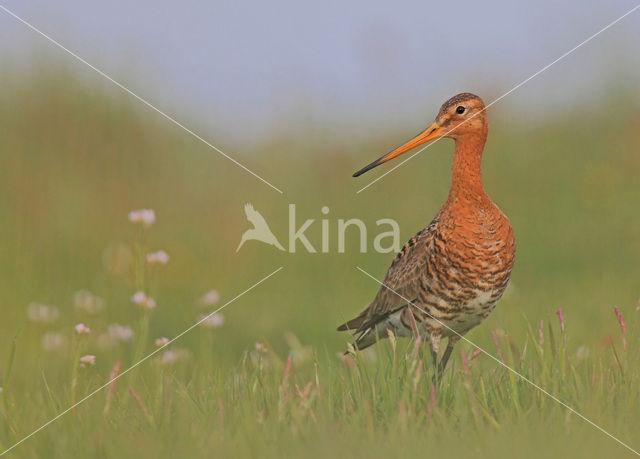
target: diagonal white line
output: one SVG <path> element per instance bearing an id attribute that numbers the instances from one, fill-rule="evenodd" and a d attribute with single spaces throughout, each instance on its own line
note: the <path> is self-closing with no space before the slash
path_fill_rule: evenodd
<path id="1" fill-rule="evenodd" d="M 250 291 L 283 269 L 282 266 L 277 269 L 251 286 L 217 309 L 204 317 L 149 354 L 117 375 L 71 406 L 63 411 L 47 422 L 2 452 L 1 451 L 0 456 L 4 455 L 30 438 L 90 398 L 130 371 L 156 354 L 189 332 L 212 316 L 225 308 L 230 304 Z"/>
<path id="2" fill-rule="evenodd" d="M 11 16 L 67 53 L 93 70 L 97 73 L 153 110 L 191 135 L 235 164 L 279 193 L 284 194 L 281 190 L 221 150 L 181 123 L 146 100 L 115 80 L 107 74 L 64 46 L 60 43 L 8 9 L 4 6 L 0 4 L 0 9 L 4 11 Z"/>
<path id="3" fill-rule="evenodd" d="M 563 54 L 533 74 L 487 105 L 486 107 L 464 121 L 460 123 L 437 139 L 420 149 L 372 181 L 362 188 L 358 190 L 356 194 L 360 193 L 419 154 L 459 127 L 472 119 L 522 86 L 548 69 L 552 66 L 572 53 L 595 38 L 608 29 L 635 11 L 640 7 L 640 3 L 630 10 L 593 34 L 586 39 Z"/>
<path id="4" fill-rule="evenodd" d="M 640 453 L 586 417 L 544 389 L 497 358 L 445 324 L 394 290 L 358 266 L 357 269 L 414 307 L 425 314 L 430 318 L 434 320 L 454 334 L 474 347 L 511 372 L 535 388 L 576 415 L 618 443 L 637 455 L 640 456 Z"/>

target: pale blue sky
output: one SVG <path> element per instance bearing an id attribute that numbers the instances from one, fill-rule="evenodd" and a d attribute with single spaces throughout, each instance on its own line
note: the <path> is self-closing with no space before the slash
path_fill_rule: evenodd
<path id="1" fill-rule="evenodd" d="M 291 0 L 216 2 L 151 0 L 97 2 L 89 0 L 0 0 L 0 3 L 180 120 L 242 140 L 248 132 L 263 133 L 282 123 L 313 113 L 333 122 L 382 130 L 418 117 L 428 122 L 442 101 L 460 91 L 473 91 L 489 102 L 636 5 L 636 1 L 586 1 L 486 2 L 471 1 L 449 2 L 406 1 L 402 2 L 327 0 L 313 3 Z M 570 106 L 578 99 L 600 91 L 614 77 L 637 87 L 640 73 L 640 9 L 578 51 L 507 98 L 505 104 L 531 114 Z M 30 62 L 46 54 L 55 57 L 89 78 L 99 78 L 0 10 L 0 63 Z"/>

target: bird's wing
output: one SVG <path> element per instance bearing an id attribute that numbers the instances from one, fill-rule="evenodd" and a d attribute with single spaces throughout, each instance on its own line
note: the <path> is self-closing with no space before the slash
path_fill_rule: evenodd
<path id="1" fill-rule="evenodd" d="M 266 222 L 260 213 L 256 211 L 251 203 L 247 203 L 244 208 L 246 216 L 249 222 L 251 222 L 255 227 L 262 226 L 267 226 Z"/>
<path id="2" fill-rule="evenodd" d="M 338 330 L 351 330 L 362 331 L 372 327 L 393 312 L 407 305 L 409 301 L 414 301 L 417 297 L 423 282 L 423 275 L 428 258 L 431 243 L 438 225 L 439 219 L 435 218 L 428 227 L 419 232 L 408 241 L 396 256 L 386 274 L 384 281 L 372 303 L 355 318 L 341 326 Z"/>

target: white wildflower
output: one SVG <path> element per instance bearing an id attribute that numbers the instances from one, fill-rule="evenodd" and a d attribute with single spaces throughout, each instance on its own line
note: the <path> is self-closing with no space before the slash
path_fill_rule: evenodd
<path id="1" fill-rule="evenodd" d="M 204 294 L 198 301 L 201 306 L 205 307 L 214 305 L 218 302 L 220 297 L 218 292 L 215 290 L 210 290 Z"/>
<path id="2" fill-rule="evenodd" d="M 91 333 L 91 329 L 83 324 L 84 323 L 79 323 L 74 327 L 77 334 L 80 335 L 87 335 Z"/>
<path id="3" fill-rule="evenodd" d="M 160 337 L 155 340 L 155 343 L 156 347 L 162 347 L 168 344 L 171 341 L 166 337 Z"/>
<path id="4" fill-rule="evenodd" d="M 80 357 L 79 361 L 82 367 L 94 366 L 96 362 L 96 356 L 94 355 L 85 355 L 81 357 Z"/>
<path id="5" fill-rule="evenodd" d="M 106 332 L 98 336 L 98 346 L 104 350 L 109 350 L 121 343 L 131 341 L 134 335 L 134 332 L 131 327 L 116 323 L 108 324 Z"/>
<path id="6" fill-rule="evenodd" d="M 47 332 L 42 336 L 41 341 L 41 345 L 44 351 L 50 351 L 63 350 L 67 345 L 67 337 L 61 333 L 55 332 Z"/>
<path id="7" fill-rule="evenodd" d="M 59 315 L 58 309 L 54 306 L 47 305 L 42 303 L 34 302 L 30 302 L 27 307 L 27 316 L 30 321 L 41 323 L 50 323 L 54 322 L 58 319 Z"/>
<path id="8" fill-rule="evenodd" d="M 163 250 L 159 250 L 159 251 L 148 253 L 146 256 L 147 263 L 150 265 L 157 265 L 155 264 L 164 265 L 168 263 L 170 256 Z"/>
<path id="9" fill-rule="evenodd" d="M 90 292 L 85 290 L 81 290 L 74 293 L 73 298 L 73 302 L 75 307 L 84 311 L 90 314 L 96 314 L 100 312 L 104 307 L 104 301 L 101 297 L 97 296 Z"/>
<path id="10" fill-rule="evenodd" d="M 155 360 L 158 364 L 165 365 L 170 365 L 186 359 L 190 357 L 190 354 L 188 350 L 179 348 L 175 348 L 173 349 L 169 349 L 163 352 L 160 357 Z"/>
<path id="11" fill-rule="evenodd" d="M 132 303 L 145 309 L 152 309 L 156 307 L 156 303 L 154 299 L 148 296 L 142 291 L 137 291 L 131 298 Z"/>
<path id="12" fill-rule="evenodd" d="M 108 335 L 118 341 L 125 342 L 131 341 L 134 335 L 134 333 L 131 327 L 117 323 L 107 325 L 107 335 Z"/>
<path id="13" fill-rule="evenodd" d="M 202 322 L 199 324 L 204 327 L 212 329 L 220 327 L 224 324 L 224 316 L 219 313 L 215 313 L 211 315 L 201 314 L 198 318 L 198 322 Z"/>
<path id="14" fill-rule="evenodd" d="M 145 293 L 141 291 L 139 291 L 133 294 L 130 301 L 137 305 L 143 305 L 146 300 L 147 297 Z"/>
<path id="15" fill-rule="evenodd" d="M 150 209 L 140 209 L 132 211 L 128 214 L 128 218 L 130 222 L 138 224 L 139 223 L 148 228 L 152 226 L 155 222 L 156 218 L 154 210 Z"/>

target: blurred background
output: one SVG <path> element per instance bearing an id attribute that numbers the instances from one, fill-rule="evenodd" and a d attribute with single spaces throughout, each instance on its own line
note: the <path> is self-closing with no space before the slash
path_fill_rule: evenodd
<path id="1" fill-rule="evenodd" d="M 307 121 L 316 128 L 364 136 L 430 122 L 433 110 L 447 97 L 463 90 L 479 93 L 489 102 L 635 6 L 633 1 L 602 2 L 590 0 L 578 4 L 567 0 L 517 4 L 508 1 L 439 3 L 412 1 L 391 4 L 383 1 L 353 2 L 330 1 L 314 4 L 280 0 L 263 4 L 251 1 L 221 2 L 122 1 L 98 2 L 67 0 L 54 3 L 38 0 L 6 0 L 3 5 L 143 97 L 192 126 L 201 127 L 216 144 L 243 155 L 248 144 L 275 132 Z M 591 103 L 607 94 L 612 84 L 637 82 L 640 57 L 640 18 L 634 13 L 509 97 L 509 114 L 547 116 L 551 112 L 564 112 L 577 102 Z M 70 66 L 75 76 L 95 85 L 101 78 L 4 12 L 0 17 L 0 36 L 4 71 L 29 71 L 44 57 Z"/>
<path id="2" fill-rule="evenodd" d="M 235 362 L 243 351 L 264 340 L 280 351 L 288 348 L 286 332 L 333 355 L 343 349 L 348 337 L 335 332 L 335 327 L 367 306 L 378 286 L 355 269 L 356 265 L 381 278 L 393 255 L 359 252 L 356 237 L 348 238 L 346 254 L 336 253 L 337 219 L 360 218 L 368 224 L 370 248 L 379 218 L 394 218 L 400 225 L 402 242 L 429 223 L 448 192 L 452 142 L 443 140 L 360 194 L 355 192 L 388 168 L 352 180 L 351 173 L 421 130 L 432 121 L 442 102 L 459 91 L 477 92 L 487 104 L 634 6 L 633 2 L 443 2 L 276 2 L 62 1 L 58 2 L 5 0 L 3 5 L 283 190 L 279 194 L 0 10 L 0 271 L 0 349 L 6 348 L 17 331 L 22 330 L 14 377 L 25 382 L 52 363 L 40 342 L 44 330 L 66 331 L 81 321 L 102 332 L 111 323 L 134 324 L 137 314 L 128 300 L 136 289 L 131 273 L 137 230 L 126 218 L 130 209 L 154 208 L 158 220 L 143 236 L 146 250 L 166 249 L 171 261 L 153 273 L 150 289 L 159 306 L 152 313 L 151 337 L 173 336 L 196 321 L 199 297 L 214 288 L 225 302 L 278 267 L 285 269 L 226 309 L 215 352 L 198 352 L 199 358 Z M 610 307 L 616 305 L 633 319 L 640 290 L 640 154 L 640 12 L 635 12 L 489 109 L 490 134 L 484 156 L 484 175 L 488 192 L 510 218 L 519 244 L 512 285 L 487 324 L 468 336 L 478 343 L 490 343 L 492 329 L 503 328 L 518 337 L 562 307 L 574 334 L 570 346 L 594 345 L 618 327 Z M 330 254 L 288 253 L 251 241 L 235 254 L 242 233 L 249 227 L 242 208 L 249 201 L 263 214 L 282 243 L 288 239 L 288 203 L 296 203 L 299 221 L 317 219 L 306 235 L 319 248 L 321 207 L 330 207 Z M 61 316 L 50 325 L 28 323 L 26 308 L 33 301 L 57 306 Z M 73 294 L 86 289 L 104 299 L 105 311 L 96 318 L 73 306 Z M 101 359 L 97 341 L 93 348 L 101 375 L 107 375 L 113 361 Z M 185 346 L 195 346 L 194 336 L 184 336 Z"/>

